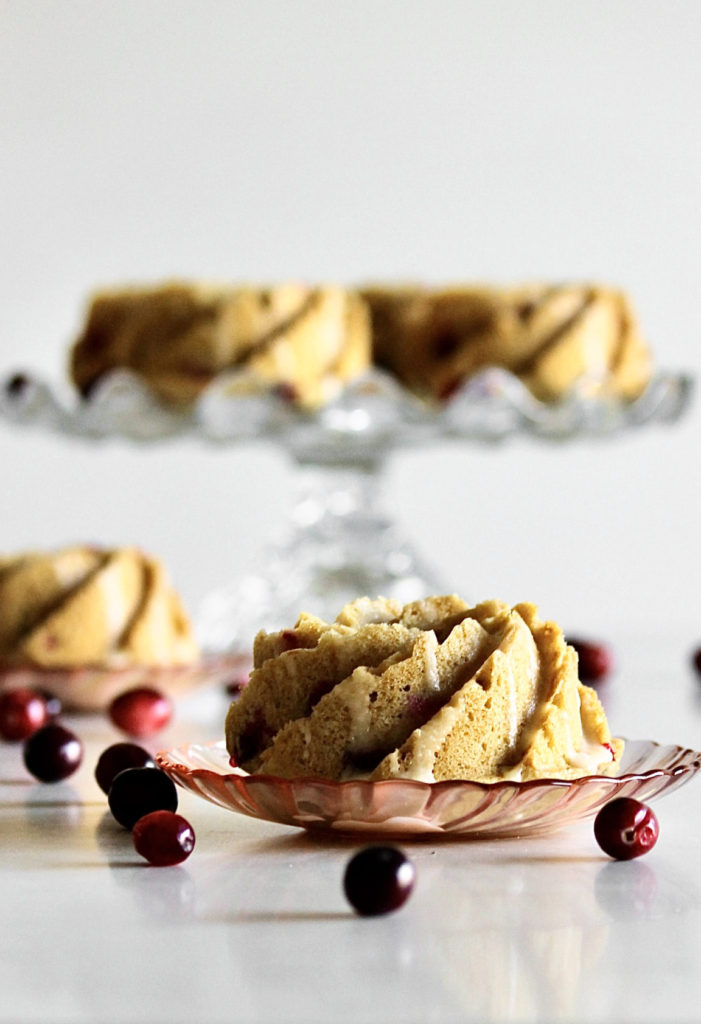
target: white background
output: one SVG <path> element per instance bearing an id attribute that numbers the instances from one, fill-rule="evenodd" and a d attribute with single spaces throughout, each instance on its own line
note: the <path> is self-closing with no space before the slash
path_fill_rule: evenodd
<path id="1" fill-rule="evenodd" d="M 447 2 L 137 0 L 1 0 L 0 7 L 0 372 L 24 366 L 62 379 L 68 346 L 80 324 L 85 295 L 97 285 L 160 280 L 172 276 L 241 279 L 496 281 L 600 279 L 630 290 L 660 366 L 698 373 L 701 159 L 697 102 L 701 93 L 700 2 L 570 2 L 566 0 Z M 701 635 L 698 595 L 700 502 L 697 406 L 675 427 L 648 428 L 605 443 L 552 446 L 524 440 L 495 449 L 448 446 L 398 455 L 388 468 L 387 498 L 402 524 L 453 589 L 472 599 L 532 600 L 571 631 L 606 635 L 624 648 L 669 632 L 678 638 L 680 667 Z M 253 565 L 257 549 L 280 522 L 291 492 L 291 470 L 280 453 L 264 447 L 211 451 L 189 442 L 138 450 L 116 442 L 92 447 L 0 426 L 0 545 L 7 551 L 79 541 L 140 544 L 164 558 L 193 610 L 207 591 Z"/>

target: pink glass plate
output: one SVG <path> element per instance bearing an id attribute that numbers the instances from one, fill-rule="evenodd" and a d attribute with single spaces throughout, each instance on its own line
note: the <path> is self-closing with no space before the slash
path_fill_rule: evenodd
<path id="1" fill-rule="evenodd" d="M 373 782 L 358 780 L 339 782 L 309 778 L 284 779 L 265 775 L 251 775 L 232 767 L 223 742 L 203 745 L 193 744 L 157 753 L 157 762 L 176 783 L 218 805 L 253 817 L 312 830 L 390 834 L 407 837 L 428 833 L 432 836 L 499 837 L 531 835 L 549 832 L 594 815 L 601 806 L 616 796 L 632 796 L 643 801 L 673 790 L 689 780 L 701 768 L 701 752 L 672 745 L 661 745 L 649 740 L 627 741 L 617 777 L 589 776 L 571 781 L 545 779 L 521 783 L 506 781 L 492 784 L 458 781 L 433 783 L 399 780 Z"/>
<path id="2" fill-rule="evenodd" d="M 67 669 L 16 668 L 0 670 L 0 692 L 15 687 L 25 687 L 44 690 L 59 698 L 66 709 L 77 711 L 100 711 L 106 709 L 115 697 L 126 690 L 138 686 L 152 686 L 176 699 L 197 687 L 218 683 L 223 686 L 240 678 L 248 660 L 240 655 L 205 655 L 201 661 L 186 666 L 164 667 L 144 666 L 117 668 L 84 667 Z"/>

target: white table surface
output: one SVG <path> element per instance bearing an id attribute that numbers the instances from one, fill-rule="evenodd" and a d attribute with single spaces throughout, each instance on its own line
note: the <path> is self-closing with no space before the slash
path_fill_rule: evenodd
<path id="1" fill-rule="evenodd" d="M 86 741 L 83 767 L 67 782 L 50 785 L 35 784 L 24 770 L 18 745 L 0 745 L 0 1020 L 16 1022 L 238 1022 L 591 1021 L 681 1022 L 699 1020 L 701 933 L 701 780 L 655 802 L 662 831 L 656 848 L 641 860 L 613 863 L 597 848 L 589 822 L 538 840 L 415 842 L 402 844 L 417 866 L 417 886 L 402 910 L 382 918 L 356 918 L 344 900 L 341 883 L 344 866 L 361 841 L 322 838 L 230 813 L 181 790 L 180 808 L 197 830 L 196 850 L 182 866 L 151 868 L 134 853 L 129 834 L 114 823 L 91 773 L 100 750 L 121 737 L 99 716 L 66 718 Z M 619 639 L 619 669 L 603 693 L 613 728 L 630 736 L 701 747 L 701 691 L 679 637 Z M 155 747 L 221 736 L 226 697 L 209 690 L 180 703 L 177 718 Z"/>

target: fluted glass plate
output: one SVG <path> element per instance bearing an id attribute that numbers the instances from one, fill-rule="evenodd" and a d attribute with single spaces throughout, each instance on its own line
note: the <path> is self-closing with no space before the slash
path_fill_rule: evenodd
<path id="1" fill-rule="evenodd" d="M 119 694 L 136 687 L 153 687 L 175 700 L 197 688 L 209 685 L 237 685 L 247 675 L 248 659 L 239 654 L 214 654 L 205 656 L 199 661 L 188 665 L 168 667 L 146 666 L 132 666 L 116 668 L 93 666 L 48 669 L 32 668 L 9 668 L 0 670 L 0 692 L 17 687 L 24 687 L 44 691 L 58 698 L 66 710 L 88 712 L 105 710 Z"/>
<path id="2" fill-rule="evenodd" d="M 158 402 L 141 378 L 121 368 L 105 375 L 86 400 L 72 389 L 32 373 L 14 372 L 0 382 L 0 418 L 23 427 L 32 427 L 91 440 L 114 437 L 145 443 L 179 437 L 193 437 L 219 445 L 259 440 L 275 441 L 299 457 L 328 462 L 367 459 L 368 451 L 385 451 L 446 438 L 491 442 L 522 433 L 559 441 L 577 436 L 601 436 L 653 422 L 672 422 L 680 416 L 690 400 L 693 382 L 689 375 L 659 370 L 636 401 L 626 402 L 602 392 L 595 381 L 581 380 L 572 392 L 556 403 L 538 401 L 516 376 L 493 366 L 468 379 L 449 399 L 437 406 L 420 400 L 388 374 L 375 367 L 355 380 L 319 410 L 305 413 L 276 393 L 246 389 L 242 371 L 220 373 L 193 404 L 176 409 Z"/>
<path id="3" fill-rule="evenodd" d="M 604 804 L 620 795 L 645 801 L 672 791 L 692 778 L 701 766 L 701 752 L 674 745 L 662 745 L 650 740 L 627 740 L 617 777 L 589 776 L 571 781 L 544 779 L 520 783 L 507 781 L 492 784 L 464 781 L 429 783 L 405 780 L 366 781 L 356 780 L 337 782 L 313 778 L 284 779 L 267 775 L 249 775 L 241 769 L 232 768 L 223 742 L 187 745 L 155 755 L 158 763 L 177 784 L 224 808 L 256 818 L 317 831 L 376 834 L 407 838 L 421 835 L 453 837 L 511 837 L 548 833 L 595 815 Z"/>

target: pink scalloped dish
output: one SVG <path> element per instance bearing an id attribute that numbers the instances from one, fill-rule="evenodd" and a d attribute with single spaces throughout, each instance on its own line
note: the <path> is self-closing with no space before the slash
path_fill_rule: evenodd
<path id="1" fill-rule="evenodd" d="M 215 804 L 255 818 L 321 832 L 378 834 L 409 838 L 415 836 L 481 838 L 528 836 L 549 833 L 593 816 L 609 800 L 621 796 L 647 800 L 671 792 L 690 780 L 701 768 L 701 751 L 645 740 L 628 740 L 617 776 L 590 775 L 567 781 L 546 778 L 524 782 L 505 781 L 493 783 L 462 781 L 424 782 L 396 779 L 374 782 L 363 780 L 334 781 L 317 778 L 283 778 L 262 774 L 250 774 L 232 766 L 223 741 L 204 745 L 192 744 L 156 754 L 159 765 L 177 784 Z"/>
<path id="2" fill-rule="evenodd" d="M 214 654 L 204 656 L 198 661 L 191 664 L 171 667 L 135 666 L 112 668 L 89 666 L 62 669 L 10 668 L 0 671 L 0 692 L 16 687 L 25 687 L 42 690 L 60 699 L 66 709 L 83 712 L 101 711 L 107 708 L 115 697 L 131 688 L 147 686 L 156 688 L 176 700 L 201 686 L 234 684 L 242 675 L 242 666 L 248 663 L 241 655 Z"/>

